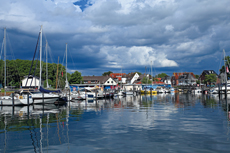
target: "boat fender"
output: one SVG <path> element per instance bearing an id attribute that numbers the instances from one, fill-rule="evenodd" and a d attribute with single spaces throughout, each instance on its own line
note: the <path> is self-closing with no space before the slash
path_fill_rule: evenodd
<path id="1" fill-rule="evenodd" d="M 23 99 L 23 96 L 19 96 L 19 99 Z"/>

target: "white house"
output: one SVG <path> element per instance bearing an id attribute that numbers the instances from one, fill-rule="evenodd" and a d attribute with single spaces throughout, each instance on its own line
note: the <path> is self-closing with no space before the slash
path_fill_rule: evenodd
<path id="1" fill-rule="evenodd" d="M 124 78 L 127 78 L 126 81 L 127 84 L 133 84 L 139 77 L 138 73 L 129 73 L 129 74 L 125 76 L 123 75 Z M 122 79 L 123 79 L 123 78 L 122 77 Z"/>
<path id="2" fill-rule="evenodd" d="M 116 86 L 117 84 L 117 83 L 114 79 L 109 76 L 83 76 L 83 80 L 84 84 L 99 84 L 107 86 Z"/>
<path id="3" fill-rule="evenodd" d="M 21 83 L 22 88 L 38 88 L 39 84 L 39 78 L 37 77 L 33 77 L 31 74 L 28 79 L 28 75 L 27 77 L 26 75 L 22 81 L 22 85 Z"/>
<path id="4" fill-rule="evenodd" d="M 117 82 L 110 77 L 110 78 L 107 79 L 104 83 L 104 85 L 116 86 L 117 84 Z"/>
<path id="5" fill-rule="evenodd" d="M 133 84 L 135 80 L 136 81 L 139 77 L 138 73 L 135 73 L 135 74 L 132 78 L 130 83 Z"/>

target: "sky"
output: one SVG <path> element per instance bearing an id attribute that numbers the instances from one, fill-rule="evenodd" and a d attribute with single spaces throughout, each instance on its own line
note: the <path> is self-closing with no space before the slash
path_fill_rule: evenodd
<path id="1" fill-rule="evenodd" d="M 70 74 L 76 71 L 81 72 L 83 76 L 90 75 L 100 76 L 105 72 L 110 71 L 117 73 L 127 73 L 137 71 L 143 73 L 151 73 L 154 75 L 161 73 L 165 73 L 172 77 L 174 72 L 192 72 L 199 75 L 205 70 L 213 70 L 219 73 L 219 70 L 223 64 L 223 49 L 230 57 L 230 6 L 229 0 L 155 0 L 19 0 L 1 0 L 0 11 L 0 42 L 1 44 L 4 36 L 3 32 L 4 26 L 7 30 L 7 41 L 8 49 L 7 55 L 13 52 L 14 59 L 19 59 L 32 60 L 36 45 L 41 24 L 43 27 L 43 50 L 45 50 L 45 42 L 47 41 L 49 45 L 49 57 L 48 62 L 58 63 L 58 57 L 60 57 L 59 63 L 65 64 L 63 59 L 67 42 L 68 45 L 67 59 L 68 63 L 67 69 Z M 43 62 L 45 58 L 43 54 Z"/>

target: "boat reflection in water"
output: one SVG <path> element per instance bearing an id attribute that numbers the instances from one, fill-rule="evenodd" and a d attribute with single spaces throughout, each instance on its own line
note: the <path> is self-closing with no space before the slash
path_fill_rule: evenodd
<path id="1" fill-rule="evenodd" d="M 2 141 L 0 144 L 0 152 L 85 152 L 175 152 L 185 152 L 189 150 L 192 152 L 226 152 L 230 150 L 229 133 L 229 102 L 227 104 L 224 96 L 220 98 L 212 95 L 176 94 L 157 94 L 153 95 L 140 95 L 136 96 L 128 95 L 125 97 L 120 96 L 113 99 L 87 100 L 67 102 L 67 105 L 56 105 L 52 104 L 42 105 L 35 105 L 20 107 L 0 107 L 0 137 Z M 230 95 L 226 99 L 230 102 Z M 213 145 L 207 145 L 208 142 Z"/>

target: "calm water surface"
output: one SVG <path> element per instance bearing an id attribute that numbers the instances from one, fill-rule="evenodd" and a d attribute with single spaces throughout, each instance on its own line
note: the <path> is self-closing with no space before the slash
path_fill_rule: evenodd
<path id="1" fill-rule="evenodd" d="M 71 102 L 64 106 L 46 105 L 47 106 L 38 105 L 27 107 L 15 107 L 14 110 L 10 107 L 0 107 L 0 152 L 21 152 L 25 153 L 38 152 L 54 152 L 105 153 L 139 153 L 168 152 L 230 152 L 230 133 L 229 108 L 225 98 L 209 95 L 177 94 L 160 94 L 155 96 L 131 96 L 116 98 L 114 100 L 82 101 Z M 230 95 L 228 100 L 230 103 Z"/>

